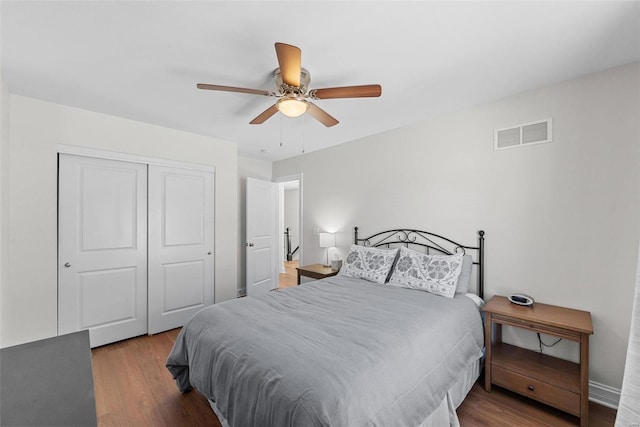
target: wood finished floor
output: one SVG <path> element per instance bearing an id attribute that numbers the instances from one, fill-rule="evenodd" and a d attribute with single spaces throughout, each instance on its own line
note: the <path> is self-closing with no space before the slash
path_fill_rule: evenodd
<path id="1" fill-rule="evenodd" d="M 294 260 L 292 261 L 284 261 L 285 273 L 281 273 L 279 277 L 279 288 L 286 288 L 298 285 L 297 284 L 297 272 L 296 268 L 300 265 L 298 260 Z"/>
<path id="2" fill-rule="evenodd" d="M 92 355 L 97 418 L 99 426 L 209 426 L 222 427 L 205 398 L 199 392 L 180 393 L 171 375 L 165 366 L 166 359 L 175 341 L 179 328 L 152 336 L 143 336 L 100 347 L 92 350 Z"/>
<path id="3" fill-rule="evenodd" d="M 164 364 L 180 329 L 176 329 L 153 336 L 143 336 L 97 348 L 92 351 L 96 408 L 99 426 L 171 426 L 178 427 L 221 426 L 204 397 L 195 390 L 184 394 L 180 393 Z M 579 425 L 578 419 L 546 406 L 498 388 L 487 394 L 477 382 L 458 410 L 461 427 L 541 427 L 545 426 L 559 427 Z M 616 411 L 591 403 L 589 427 L 609 427 L 614 425 Z"/>

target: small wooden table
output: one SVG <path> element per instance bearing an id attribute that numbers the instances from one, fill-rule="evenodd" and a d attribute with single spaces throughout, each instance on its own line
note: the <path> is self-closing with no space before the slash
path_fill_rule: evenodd
<path id="1" fill-rule="evenodd" d="M 338 274 L 339 270 L 334 270 L 330 267 L 331 266 L 327 267 L 321 264 L 314 264 L 310 265 L 297 267 L 297 284 L 299 285 L 301 282 L 301 276 L 309 277 L 315 279 L 322 279 L 328 277 L 334 276 Z"/>
<path id="2" fill-rule="evenodd" d="M 506 297 L 495 296 L 484 306 L 485 318 L 485 344 L 486 348 L 485 369 L 485 390 L 490 392 L 492 384 L 495 384 L 580 417 L 580 425 L 584 427 L 588 425 L 589 336 L 594 333 L 590 312 L 539 303 L 529 306 L 521 306 L 511 303 Z M 502 343 L 502 324 L 567 339 L 580 344 L 580 362 L 575 363 L 537 352 Z M 495 331 L 492 335 L 492 324 L 495 324 Z"/>

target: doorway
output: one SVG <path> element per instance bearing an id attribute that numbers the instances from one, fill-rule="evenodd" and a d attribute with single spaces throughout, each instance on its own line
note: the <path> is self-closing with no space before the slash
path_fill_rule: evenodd
<path id="1" fill-rule="evenodd" d="M 297 285 L 297 273 L 296 269 L 300 264 L 302 257 L 302 200 L 301 175 L 296 175 L 276 179 L 279 187 L 279 227 L 281 239 L 279 261 L 280 269 L 279 281 L 278 288 L 285 288 Z"/>

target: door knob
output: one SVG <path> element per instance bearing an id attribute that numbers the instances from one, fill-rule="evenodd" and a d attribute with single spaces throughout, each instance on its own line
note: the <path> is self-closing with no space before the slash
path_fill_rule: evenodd
<path id="1" fill-rule="evenodd" d="M 68 262 L 64 264 L 64 267 L 68 268 L 71 267 L 71 264 Z"/>
<path id="2" fill-rule="evenodd" d="M 210 251 L 208 251 L 207 255 L 211 255 L 213 253 Z"/>
<path id="3" fill-rule="evenodd" d="M 254 245 L 254 243 L 247 243 L 246 246 L 251 247 L 255 246 Z"/>

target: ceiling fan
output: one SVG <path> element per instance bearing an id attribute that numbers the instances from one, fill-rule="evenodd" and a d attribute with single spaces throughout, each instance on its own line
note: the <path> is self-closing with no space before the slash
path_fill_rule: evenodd
<path id="1" fill-rule="evenodd" d="M 382 94 L 380 84 L 326 88 L 308 90 L 310 79 L 310 73 L 305 69 L 301 67 L 301 51 L 298 47 L 283 43 L 275 43 L 275 47 L 279 66 L 274 72 L 274 77 L 277 87 L 277 92 L 262 90 L 200 83 L 196 85 L 200 89 L 243 93 L 261 95 L 278 98 L 275 104 L 271 106 L 252 120 L 249 124 L 261 124 L 274 115 L 278 111 L 289 117 L 297 117 L 307 112 L 314 118 L 329 128 L 340 122 L 309 100 L 315 100 L 343 98 L 378 97 Z"/>

